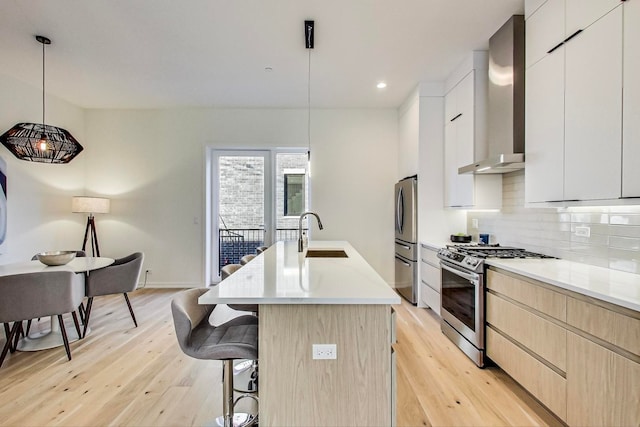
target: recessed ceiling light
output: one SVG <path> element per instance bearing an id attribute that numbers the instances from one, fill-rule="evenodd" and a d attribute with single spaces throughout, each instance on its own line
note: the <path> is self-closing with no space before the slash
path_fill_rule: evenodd
<path id="1" fill-rule="evenodd" d="M 379 89 L 383 89 L 387 87 L 387 84 L 384 82 L 378 82 L 376 86 Z"/>

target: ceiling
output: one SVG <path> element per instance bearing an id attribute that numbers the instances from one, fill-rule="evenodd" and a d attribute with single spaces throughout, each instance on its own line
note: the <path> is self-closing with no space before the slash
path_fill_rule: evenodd
<path id="1" fill-rule="evenodd" d="M 310 70 L 311 105 L 315 108 L 394 108 L 400 105 L 420 82 L 442 82 L 471 49 L 486 49 L 488 39 L 513 13 L 523 13 L 523 0 L 115 0 L 1 0 L 0 5 L 0 54 L 3 59 L 0 72 L 42 88 L 42 46 L 33 37 L 38 33 L 53 40 L 46 50 L 46 91 L 84 108 L 256 107 L 306 107 L 308 102 L 308 79 Z M 304 48 L 304 19 L 315 20 L 315 48 L 311 51 Z M 376 89 L 376 83 L 382 80 L 389 85 L 383 90 Z"/>

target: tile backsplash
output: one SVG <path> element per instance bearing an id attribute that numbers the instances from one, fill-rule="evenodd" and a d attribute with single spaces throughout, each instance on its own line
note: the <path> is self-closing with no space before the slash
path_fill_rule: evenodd
<path id="1" fill-rule="evenodd" d="M 524 170 L 503 175 L 503 209 L 497 212 L 468 211 L 467 216 L 467 229 L 477 242 L 479 233 L 490 233 L 490 243 L 499 243 L 504 246 L 516 246 L 568 260 L 640 274 L 640 206 L 553 208 L 524 208 Z M 472 219 L 478 219 L 478 229 L 472 228 Z"/>

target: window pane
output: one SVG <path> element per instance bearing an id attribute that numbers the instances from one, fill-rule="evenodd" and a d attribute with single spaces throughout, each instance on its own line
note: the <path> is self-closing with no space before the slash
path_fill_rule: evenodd
<path id="1" fill-rule="evenodd" d="M 308 163 L 307 153 L 277 153 L 275 170 L 276 174 L 276 235 L 275 237 L 276 241 L 296 240 L 298 236 L 298 218 L 300 214 L 307 210 L 308 204 L 308 175 L 307 171 Z M 303 229 L 306 229 L 306 218 L 303 223 Z"/>
<path id="2" fill-rule="evenodd" d="M 305 174 L 289 174 L 285 173 L 284 180 L 284 216 L 299 216 L 304 212 L 305 200 Z"/>

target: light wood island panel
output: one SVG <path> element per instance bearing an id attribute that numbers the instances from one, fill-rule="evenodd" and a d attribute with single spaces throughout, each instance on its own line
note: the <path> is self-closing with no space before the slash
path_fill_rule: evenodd
<path id="1" fill-rule="evenodd" d="M 260 424 L 268 426 L 367 426 L 392 424 L 392 407 L 391 308 L 387 305 L 261 305 L 259 318 L 260 398 Z M 312 344 L 337 344 L 337 360 L 312 360 Z"/>

